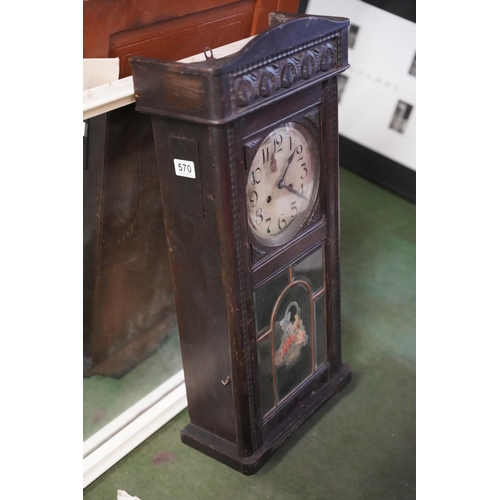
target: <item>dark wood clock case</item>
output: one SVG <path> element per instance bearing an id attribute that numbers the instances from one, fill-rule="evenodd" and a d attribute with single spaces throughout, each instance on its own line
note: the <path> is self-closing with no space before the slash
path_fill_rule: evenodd
<path id="1" fill-rule="evenodd" d="M 337 75 L 347 68 L 347 19 L 277 14 L 270 15 L 271 28 L 256 37 L 237 53 L 219 60 L 209 57 L 204 62 L 188 64 L 138 57 L 130 59 L 134 81 L 137 111 L 151 115 L 156 149 L 187 392 L 190 423 L 181 433 L 182 441 L 245 474 L 255 473 L 269 458 L 274 450 L 330 397 L 341 390 L 350 381 L 350 369 L 341 360 L 340 324 Z M 292 239 L 280 246 L 270 247 L 256 241 L 248 229 L 245 187 L 251 161 L 262 139 L 276 126 L 291 121 L 299 123 L 314 137 L 318 145 L 321 167 L 319 191 L 309 216 Z M 307 326 L 311 340 L 295 369 L 276 368 L 274 326 L 288 293 L 301 294 L 306 290 Z M 180 158 L 195 164 L 196 178 L 176 176 L 174 160 Z M 320 263 L 313 269 L 303 265 L 313 259 Z M 269 334 L 259 334 L 262 321 Z"/>

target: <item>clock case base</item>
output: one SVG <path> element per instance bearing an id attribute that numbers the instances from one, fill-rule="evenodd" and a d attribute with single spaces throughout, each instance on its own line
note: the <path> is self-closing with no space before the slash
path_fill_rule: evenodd
<path id="1" fill-rule="evenodd" d="M 333 396 L 342 391 L 351 379 L 351 371 L 348 365 L 342 364 L 339 370 L 332 380 L 304 398 L 294 408 L 273 431 L 260 448 L 251 455 L 247 457 L 238 456 L 236 447 L 227 441 L 190 423 L 181 432 L 181 438 L 182 442 L 232 468 L 245 475 L 252 475 L 265 465 L 272 455 L 292 433 L 308 419 L 325 403 Z"/>

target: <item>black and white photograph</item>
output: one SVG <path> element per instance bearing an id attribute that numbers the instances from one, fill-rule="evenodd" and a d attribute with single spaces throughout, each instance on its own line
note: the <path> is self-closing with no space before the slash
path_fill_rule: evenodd
<path id="1" fill-rule="evenodd" d="M 413 61 L 410 68 L 409 73 L 410 74 L 416 77 L 416 52 L 415 55 L 413 59 Z"/>
<path id="2" fill-rule="evenodd" d="M 359 26 L 352 24 L 351 24 L 349 28 L 348 37 L 348 45 L 349 49 L 354 47 L 357 36 L 359 30 Z"/>
<path id="3" fill-rule="evenodd" d="M 406 125 L 410 116 L 413 106 L 400 100 L 398 103 L 392 119 L 390 124 L 390 128 L 399 132 L 404 133 Z"/>
<path id="4" fill-rule="evenodd" d="M 348 77 L 343 74 L 339 74 L 341 75 L 338 75 L 338 100 L 340 104 L 342 96 L 344 90 L 347 83 Z"/>

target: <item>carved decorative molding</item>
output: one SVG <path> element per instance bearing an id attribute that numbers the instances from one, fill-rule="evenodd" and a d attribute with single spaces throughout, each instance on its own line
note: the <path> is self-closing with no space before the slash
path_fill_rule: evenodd
<path id="1" fill-rule="evenodd" d="M 315 109 L 315 110 L 308 114 L 307 114 L 305 118 L 312 122 L 318 131 L 322 130 L 321 129 L 320 124 L 320 114 L 319 109 Z"/>
<path id="2" fill-rule="evenodd" d="M 322 206 L 319 199 L 318 199 L 312 212 L 312 214 L 308 222 L 308 225 L 310 225 L 317 222 L 322 219 L 323 214 L 322 207 Z"/>
<path id="3" fill-rule="evenodd" d="M 244 148 L 245 164 L 245 168 L 249 168 L 251 165 L 251 163 L 260 143 L 260 139 L 256 139 L 254 140 L 249 142 L 245 144 Z"/>
<path id="4" fill-rule="evenodd" d="M 250 246 L 251 248 L 251 253 L 252 263 L 256 262 L 267 255 L 267 253 L 251 244 Z"/>
<path id="5" fill-rule="evenodd" d="M 337 33 L 335 36 L 324 37 L 298 48 L 294 51 L 279 54 L 265 59 L 247 67 L 236 70 L 231 75 L 232 89 L 235 107 L 245 107 L 260 99 L 264 99 L 281 90 L 288 89 L 301 82 L 313 78 L 316 74 L 323 73 L 333 70 L 340 65 L 340 52 L 339 48 L 340 38 Z"/>
<path id="6" fill-rule="evenodd" d="M 245 269 L 243 253 L 242 237 L 239 223 L 240 219 L 236 169 L 235 160 L 235 149 L 234 132 L 232 128 L 228 128 L 227 135 L 229 150 L 231 193 L 232 220 L 234 235 L 238 283 L 240 283 L 239 292 L 239 304 L 245 304 L 245 293 L 243 289 L 243 284 L 245 281 Z M 255 450 L 258 446 L 255 416 L 254 410 L 255 406 L 255 398 L 252 381 L 253 379 L 253 366 L 251 353 L 255 346 L 251 344 L 248 327 L 242 332 L 243 344 L 243 359 L 247 383 L 248 399 L 248 406 L 251 440 L 252 445 Z M 245 307 L 241 307 L 240 311 L 241 319 L 241 324 L 248 325 L 247 311 Z"/>

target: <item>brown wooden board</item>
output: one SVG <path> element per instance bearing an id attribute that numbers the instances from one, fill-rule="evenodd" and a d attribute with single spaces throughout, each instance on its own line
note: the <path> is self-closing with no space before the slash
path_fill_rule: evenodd
<path id="1" fill-rule="evenodd" d="M 237 3 L 239 0 L 201 0 L 186 2 L 166 2 L 162 0 L 130 0 L 126 2 L 118 2 L 114 0 L 85 0 L 83 4 L 83 58 L 109 57 L 109 39 L 111 35 L 128 30 L 154 24 L 166 20 L 180 18 L 187 15 L 208 10 L 222 6 Z"/>
<path id="2" fill-rule="evenodd" d="M 250 36 L 254 11 L 254 0 L 244 0 L 205 11 L 195 13 L 146 26 L 128 30 L 111 35 L 109 57 L 120 57 L 120 78 L 131 75 L 129 61 L 130 57 L 137 55 L 161 59 L 170 58 L 177 60 L 187 56 L 184 55 L 201 53 L 208 46 L 215 48 L 223 45 Z"/>

